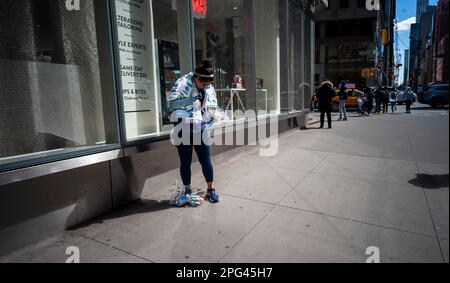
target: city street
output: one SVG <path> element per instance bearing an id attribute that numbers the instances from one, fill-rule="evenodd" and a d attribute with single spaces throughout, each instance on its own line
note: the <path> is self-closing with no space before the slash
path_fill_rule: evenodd
<path id="1" fill-rule="evenodd" d="M 223 200 L 218 204 L 207 203 L 197 208 L 172 208 L 167 204 L 179 174 L 178 170 L 161 175 L 155 184 L 166 183 L 166 187 L 150 186 L 152 191 L 145 191 L 142 200 L 47 240 L 0 258 L 0 262 L 66 262 L 66 248 L 73 246 L 80 250 L 80 262 L 219 262 L 223 263 L 256 262 L 349 262 L 364 263 L 370 255 L 365 252 L 370 247 L 379 248 L 381 262 L 449 262 L 449 109 L 432 110 L 429 106 L 414 104 L 412 114 L 404 114 L 404 106 L 399 106 L 399 113 L 365 117 L 351 111 L 348 122 L 334 122 L 333 129 L 319 129 L 317 122 L 305 130 L 288 131 L 280 137 L 279 154 L 273 157 L 259 157 L 256 148 L 235 149 L 232 155 L 225 153 L 214 158 L 217 189 Z M 202 189 L 202 173 L 196 163 L 194 171 L 195 186 Z M 317 121 L 318 113 L 312 113 L 312 121 Z"/>

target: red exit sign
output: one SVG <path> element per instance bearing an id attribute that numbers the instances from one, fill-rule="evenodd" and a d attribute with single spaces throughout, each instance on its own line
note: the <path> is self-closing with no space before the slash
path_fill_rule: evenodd
<path id="1" fill-rule="evenodd" d="M 207 0 L 192 0 L 193 4 L 193 8 L 194 12 L 203 16 L 206 16 L 207 10 Z"/>

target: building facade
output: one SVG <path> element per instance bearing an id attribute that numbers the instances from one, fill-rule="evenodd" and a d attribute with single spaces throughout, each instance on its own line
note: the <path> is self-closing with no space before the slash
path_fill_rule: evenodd
<path id="1" fill-rule="evenodd" d="M 418 1 L 417 23 L 411 26 L 410 45 L 410 68 L 409 72 L 410 84 L 415 92 L 420 92 L 431 83 L 442 82 L 448 82 L 448 0 L 439 0 L 437 6 L 429 5 L 429 1 Z"/>
<path id="2" fill-rule="evenodd" d="M 432 38 L 434 27 L 434 23 L 436 8 L 436 6 L 427 6 L 426 11 L 422 15 L 420 21 L 419 43 L 417 48 L 418 64 L 418 75 L 417 80 L 418 86 L 425 86 L 431 83 L 432 77 L 432 63 L 433 59 L 432 44 Z"/>
<path id="3" fill-rule="evenodd" d="M 370 78 L 362 76 L 362 69 L 375 69 L 377 64 L 382 65 L 379 81 L 385 78 L 382 74 L 387 72 L 389 61 L 393 54 L 393 16 L 395 16 L 395 1 L 384 0 L 380 1 L 380 10 L 367 9 L 365 0 L 336 0 L 331 2 L 328 9 L 316 15 L 316 82 L 327 79 L 337 82 L 344 80 L 357 87 L 373 86 L 380 83 L 376 77 Z M 385 30 L 386 42 L 382 44 L 383 30 Z"/>
<path id="4" fill-rule="evenodd" d="M 427 6 L 425 10 L 421 8 L 420 18 L 415 28 L 411 30 L 411 44 L 414 44 L 414 55 L 411 51 L 411 58 L 410 63 L 415 65 L 410 66 L 410 73 L 411 85 L 415 91 L 419 91 L 431 83 L 444 82 L 448 82 L 448 0 L 440 0 L 437 6 Z"/>
<path id="5" fill-rule="evenodd" d="M 379 15 L 379 21 L 381 25 L 380 29 L 387 33 L 387 37 L 384 41 L 382 38 L 383 51 L 382 54 L 383 54 L 382 59 L 377 61 L 382 62 L 382 67 L 384 75 L 382 80 L 380 80 L 382 86 L 392 86 L 394 83 L 394 79 L 396 71 L 395 62 L 396 58 L 395 57 L 394 47 L 395 37 L 395 30 L 394 21 L 396 17 L 396 0 L 386 0 L 381 2 L 383 3 L 382 9 Z"/>
<path id="6" fill-rule="evenodd" d="M 420 19 L 423 13 L 425 13 L 427 9 L 427 6 L 429 6 L 429 0 L 417 0 L 416 7 L 416 20 L 417 22 L 421 20 Z"/>
<path id="7" fill-rule="evenodd" d="M 433 37 L 433 82 L 449 82 L 449 29 L 449 0 L 440 0 L 438 3 L 435 16 L 434 32 Z"/>
<path id="8" fill-rule="evenodd" d="M 316 82 L 322 81 L 328 79 L 336 83 L 342 80 L 346 80 L 351 84 L 355 84 L 362 88 L 366 83 L 366 79 L 361 77 L 361 70 L 365 68 L 373 68 L 375 64 L 375 40 L 377 17 L 377 11 L 370 10 L 366 9 L 366 1 L 349 1 L 331 0 L 327 9 L 316 15 Z"/>
<path id="9" fill-rule="evenodd" d="M 314 6 L 312 1 L 292 0 L 91 0 L 75 1 L 53 0 L 0 0 L 0 7 L 0 109 L 0 255 L 86 221 L 139 198 L 143 193 L 169 186 L 177 179 L 178 155 L 170 140 L 171 125 L 166 108 L 166 95 L 179 77 L 190 72 L 204 59 L 212 61 L 216 74 L 216 86 L 220 106 L 255 112 L 257 116 L 248 119 L 244 131 L 248 131 L 252 122 L 271 123 L 267 110 L 275 117 L 279 133 L 302 124 L 309 109 L 314 83 Z M 246 150 L 238 144 L 230 146 L 213 145 L 212 150 L 217 158 Z M 243 85 L 237 89 L 240 103 L 224 105 L 230 97 L 236 75 L 243 79 Z M 215 130 L 236 132 L 238 128 L 234 120 L 216 125 Z"/>
<path id="10" fill-rule="evenodd" d="M 412 87 L 416 92 L 418 83 L 417 84 L 419 73 L 418 75 L 419 55 L 418 57 L 419 51 L 419 43 L 420 43 L 419 39 L 420 35 L 420 23 L 416 23 L 411 25 L 410 36 L 410 49 L 409 78 L 409 82 L 411 87 Z"/>
<path id="11" fill-rule="evenodd" d="M 409 71 L 410 55 L 410 51 L 411 50 L 407 49 L 404 54 L 404 72 L 403 85 L 409 85 Z"/>

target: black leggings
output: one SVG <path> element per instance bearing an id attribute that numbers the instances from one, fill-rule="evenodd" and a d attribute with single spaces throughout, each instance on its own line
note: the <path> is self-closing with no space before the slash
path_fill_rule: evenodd
<path id="1" fill-rule="evenodd" d="M 411 112 L 411 107 L 412 103 L 409 99 L 405 104 L 406 104 L 406 112 L 409 113 Z"/>
<path id="2" fill-rule="evenodd" d="M 202 138 L 204 130 L 199 133 L 193 134 L 193 125 L 190 126 L 190 131 L 188 130 L 190 136 L 188 145 L 181 143 L 180 145 L 176 146 L 177 148 L 180 161 L 180 173 L 184 186 L 191 186 L 191 166 L 192 162 L 193 150 L 196 152 L 198 160 L 202 167 L 203 174 L 206 182 L 211 184 L 214 180 L 214 173 L 213 166 L 211 160 L 210 146 L 201 139 L 201 144 L 194 143 L 194 135 L 200 135 Z M 182 140 L 184 132 L 180 131 L 177 136 Z M 175 126 L 182 122 L 179 119 L 179 122 L 173 125 Z"/>
<path id="3" fill-rule="evenodd" d="M 191 167 L 193 152 L 194 148 L 202 168 L 203 174 L 205 178 L 205 181 L 209 183 L 214 181 L 214 175 L 213 166 L 211 160 L 210 147 L 202 142 L 202 145 L 181 145 L 177 146 L 179 156 L 181 165 L 180 170 L 181 177 L 184 185 L 187 186 L 191 185 Z"/>
<path id="4" fill-rule="evenodd" d="M 320 109 L 321 115 L 320 124 L 323 129 L 325 122 L 325 114 L 327 115 L 328 125 L 329 128 L 333 127 L 332 126 L 331 105 L 330 107 L 322 108 Z"/>
<path id="5" fill-rule="evenodd" d="M 383 101 L 383 113 L 385 113 L 389 112 L 389 101 Z"/>

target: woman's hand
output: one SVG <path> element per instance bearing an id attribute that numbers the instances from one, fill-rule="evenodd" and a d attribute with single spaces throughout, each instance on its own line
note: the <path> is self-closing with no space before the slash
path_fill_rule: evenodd
<path id="1" fill-rule="evenodd" d="M 170 111 L 172 111 L 180 109 L 184 109 L 189 106 L 193 105 L 193 104 L 196 100 L 196 99 L 189 97 L 190 98 L 185 98 L 172 101 L 169 101 L 168 103 L 168 107 Z"/>

